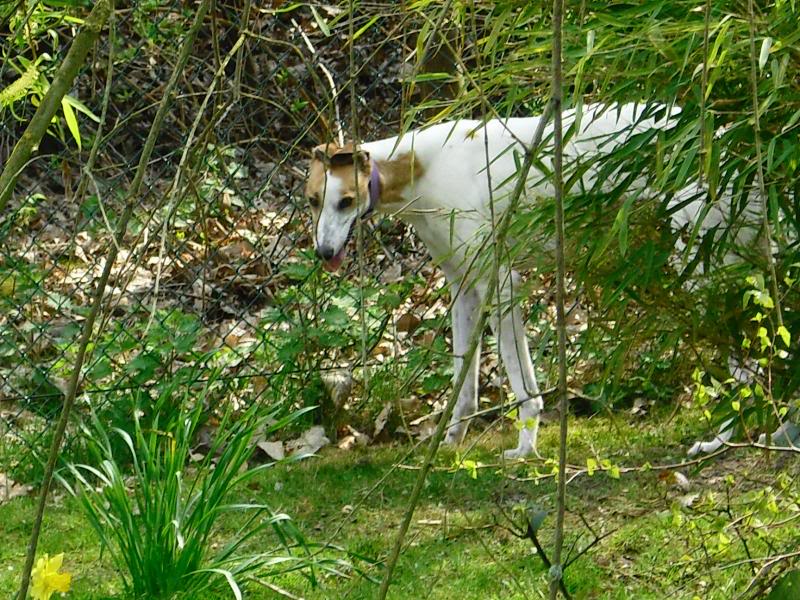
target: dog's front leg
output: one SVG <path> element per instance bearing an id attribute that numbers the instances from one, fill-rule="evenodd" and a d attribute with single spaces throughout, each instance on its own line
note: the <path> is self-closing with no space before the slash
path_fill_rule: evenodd
<path id="1" fill-rule="evenodd" d="M 452 445 L 461 443 L 466 433 L 469 419 L 477 410 L 478 371 L 481 349 L 480 341 L 469 364 L 465 364 L 464 357 L 469 349 L 469 339 L 479 317 L 480 301 L 480 296 L 476 288 L 452 284 L 451 289 L 454 300 L 452 311 L 452 329 L 454 364 L 454 384 L 458 380 L 461 369 L 466 368 L 468 372 L 461 388 L 458 392 L 458 398 L 444 442 Z"/>

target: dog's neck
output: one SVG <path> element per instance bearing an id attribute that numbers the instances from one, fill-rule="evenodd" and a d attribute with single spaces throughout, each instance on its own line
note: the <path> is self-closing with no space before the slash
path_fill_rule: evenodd
<path id="1" fill-rule="evenodd" d="M 407 152 L 394 158 L 376 161 L 380 175 L 380 198 L 376 210 L 383 212 L 392 211 L 405 204 L 411 199 L 407 197 L 408 190 L 413 187 L 415 181 L 421 178 L 423 174 L 423 168 L 412 152 Z"/>

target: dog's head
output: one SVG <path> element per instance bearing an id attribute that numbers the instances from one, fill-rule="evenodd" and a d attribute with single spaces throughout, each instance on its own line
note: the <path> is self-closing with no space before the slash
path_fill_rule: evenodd
<path id="1" fill-rule="evenodd" d="M 357 219 L 370 211 L 370 195 L 371 161 L 368 153 L 349 144 L 342 147 L 330 143 L 314 147 L 305 190 L 305 195 L 313 216 L 315 250 L 327 270 L 336 271 L 342 263 L 348 242 Z"/>

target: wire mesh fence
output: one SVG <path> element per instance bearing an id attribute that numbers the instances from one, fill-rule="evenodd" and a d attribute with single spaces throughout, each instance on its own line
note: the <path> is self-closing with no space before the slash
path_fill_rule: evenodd
<path id="1" fill-rule="evenodd" d="M 390 352 L 381 334 L 396 323 L 376 309 L 367 311 L 365 328 L 359 322 L 358 306 L 368 296 L 373 306 L 398 310 L 413 303 L 413 283 L 437 283 L 431 269 L 420 271 L 419 248 L 400 261 L 381 240 L 388 236 L 413 247 L 400 224 L 371 227 L 368 268 L 359 279 L 324 275 L 314 260 L 301 192 L 309 148 L 350 130 L 349 95 L 355 92 L 359 135 L 377 137 L 397 130 L 402 118 L 404 56 L 408 55 L 409 16 L 392 3 L 362 5 L 354 23 L 359 31 L 351 70 L 343 7 L 218 3 L 204 24 L 148 169 L 146 181 L 112 271 L 101 314 L 84 366 L 78 396 L 81 410 L 102 412 L 110 422 L 125 423 L 151 391 L 178 377 L 189 387 L 213 374 L 226 383 L 225 401 L 278 403 L 289 399 L 316 406 L 326 398 L 322 377 L 327 370 L 359 368 L 365 342 L 370 361 L 379 367 Z M 117 10 L 110 34 L 100 41 L 68 97 L 69 107 L 59 113 L 36 156 L 23 173 L 1 221 L 0 276 L 0 469 L 22 479 L 36 479 L 52 419 L 58 412 L 73 365 L 81 326 L 123 207 L 126 190 L 182 38 L 193 17 L 192 6 L 178 2 L 134 2 Z M 15 12 L 3 37 L 3 84 L 32 71 L 39 86 L 66 50 L 67 25 L 48 38 L 46 24 L 65 24 L 66 10 L 43 4 L 22 23 Z M 1 108 L 0 160 L 4 162 L 34 108 L 39 90 L 33 85 Z M 380 394 L 406 376 L 394 364 L 371 383 Z M 424 385 L 434 391 L 448 378 L 439 371 Z M 429 363 L 422 355 L 406 360 L 404 371 Z M 407 310 L 405 332 L 417 327 L 421 319 Z M 84 168 L 91 146 L 98 148 L 93 169 Z M 105 105 L 107 112 L 100 137 L 95 136 Z M 20 45 L 24 40 L 36 46 L 32 53 Z M 351 277 L 357 269 L 354 261 L 347 267 Z M 430 346 L 446 352 L 436 339 Z"/>
<path id="2" fill-rule="evenodd" d="M 494 53 L 536 45 L 549 35 L 545 15 L 535 7 L 476 7 L 463 29 L 448 11 L 415 11 L 393 1 L 360 4 L 350 20 L 349 3 L 301 5 L 276 1 L 265 5 L 239 0 L 218 3 L 206 18 L 149 165 L 145 185 L 117 257 L 82 376 L 79 396 L 83 409 L 107 410 L 110 421 L 128 421 L 139 396 L 175 377 L 198 383 L 213 373 L 230 387 L 220 394 L 238 401 L 291 402 L 317 406 L 329 401 L 327 373 L 359 370 L 366 357 L 370 369 L 358 373 L 348 407 L 367 421 L 390 405 L 435 405 L 451 380 L 450 352 L 441 319 L 448 311 L 445 281 L 424 259 L 426 252 L 401 222 L 384 220 L 367 225 L 366 260 L 350 260 L 340 278 L 323 273 L 314 257 L 301 189 L 310 148 L 322 142 L 352 136 L 369 139 L 392 135 L 430 116 L 448 114 L 447 94 L 467 94 L 458 114 L 480 116 L 482 103 L 488 99 L 506 114 L 531 114 L 547 72 L 527 67 L 507 80 L 494 74 L 474 82 L 485 70 L 475 40 L 495 44 Z M 20 180 L 0 225 L 0 468 L 23 478 L 36 477 L 40 452 L 72 369 L 79 333 L 121 213 L 134 168 L 196 7 L 180 2 L 135 2 L 120 6 Z M 578 245 L 602 247 L 574 261 L 586 301 L 599 307 L 588 330 L 580 307 L 574 310 L 575 354 L 586 348 L 585 380 L 620 379 L 630 371 L 631 347 L 643 348 L 635 376 L 648 394 L 663 395 L 654 377 L 678 379 L 673 368 L 686 332 L 697 321 L 691 296 L 675 310 L 681 290 L 663 285 L 672 233 L 640 209 L 630 219 L 650 219 L 622 260 L 611 242 L 623 212 L 576 206 Z M 0 113 L 0 159 L 4 163 L 67 49 L 82 11 L 44 2 L 3 13 Z M 525 286 L 540 360 L 551 348 L 549 278 Z M 491 359 L 483 362 L 483 395 L 502 395 L 502 382 Z M 532 20 L 505 41 L 493 23 L 512 17 Z M 430 69 L 452 72 L 419 76 L 420 53 L 426 55 Z M 518 233 L 537 220 L 521 216 Z M 688 161 L 670 167 L 686 176 Z M 438 55 L 437 44 L 460 50 Z M 689 374 L 685 360 L 679 365 L 685 382 Z M 516 85 L 538 90 L 523 95 Z"/>
<path id="3" fill-rule="evenodd" d="M 80 378 L 77 415 L 69 429 L 65 458 L 80 458 L 80 419 L 94 412 L 105 426 L 127 428 L 138 415 L 171 408 L 162 401 L 168 390 L 208 388 L 206 417 L 213 428 L 216 408 L 251 406 L 323 407 L 313 415 L 335 436 L 345 411 L 347 424 L 374 437 L 394 433 L 428 436 L 452 380 L 452 353 L 448 337 L 449 290 L 425 250 L 402 222 L 379 219 L 365 225 L 364 256 L 353 256 L 338 277 L 324 272 L 315 257 L 302 188 L 311 147 L 329 140 L 386 138 L 421 122 L 424 117 L 530 115 L 539 111 L 548 77 L 549 6 L 520 2 L 475 4 L 434 3 L 427 14 L 396 2 L 308 4 L 219 0 L 206 18 L 178 86 L 112 270 Z M 172 0 L 137 0 L 119 5 L 31 161 L 22 172 L 10 203 L 0 213 L 0 482 L 39 482 L 53 427 L 75 364 L 81 330 L 121 219 L 139 156 L 196 10 L 195 3 Z M 739 346 L 743 327 L 726 333 L 729 312 L 742 321 L 740 288 L 725 294 L 707 287 L 703 315 L 669 258 L 677 234 L 666 224 L 665 207 L 620 208 L 619 197 L 585 195 L 568 207 L 578 248 L 572 283 L 592 312 L 590 328 L 583 305 L 570 301 L 571 357 L 584 353 L 572 376 L 586 394 L 573 408 L 597 412 L 612 405 L 605 380 L 621 380 L 633 397 L 631 413 L 642 415 L 658 400 L 675 401 L 675 389 L 691 383 L 691 371 L 709 346 Z M 81 2 L 44 1 L 0 9 L 0 165 L 5 164 L 88 10 Z M 575 96 L 614 102 L 629 98 L 629 74 L 613 62 L 629 63 L 628 38 L 613 32 L 639 17 L 609 18 L 598 2 L 566 30 L 581 70 L 592 60 L 608 60 L 575 85 Z M 796 269 L 797 191 L 793 145 L 784 140 L 768 149 L 775 200 L 771 218 L 784 225 L 786 278 Z M 688 181 L 697 164 L 697 113 L 691 68 L 686 67 L 667 91 L 685 102 L 682 125 L 672 151 L 656 179 Z M 547 372 L 552 343 L 550 277 L 533 272 L 519 295 L 530 313 L 538 370 Z M 726 147 L 753 144 L 746 113 L 721 97 L 716 115 L 737 124 L 708 130 L 709 144 L 734 132 Z M 491 347 L 481 362 L 481 396 L 494 400 L 505 395 Z M 788 383 L 774 386 L 775 397 L 797 398 L 796 352 L 772 366 Z M 656 80 L 660 69 L 678 70 L 661 56 L 662 31 L 656 34 L 641 72 Z M 571 466 L 575 478 L 598 469 L 619 475 L 621 468 L 592 449 L 585 463 Z M 551 217 L 521 214 L 512 236 L 520 246 L 530 246 L 528 231 Z M 603 25 L 620 46 L 596 58 L 590 46 Z M 647 150 L 638 147 L 617 157 L 642 172 Z M 699 34 L 677 53 L 686 66 L 702 47 Z M 753 182 L 752 161 L 730 152 L 742 165 L 742 190 Z M 796 288 L 783 296 L 789 325 L 796 320 Z M 780 136 L 796 136 L 797 117 L 781 120 Z M 464 50 L 439 56 L 427 41 Z M 466 98 L 453 113 L 444 98 L 459 93 Z M 418 75 L 422 54 L 439 73 Z M 650 472 L 650 462 L 622 468 L 622 473 Z M 710 256 L 714 232 L 697 243 Z M 654 20 L 684 32 L 656 10 Z M 755 263 L 741 265 L 736 277 L 751 271 Z M 693 332 L 712 329 L 711 341 Z M 739 177 L 734 163 L 723 177 Z M 608 92 L 613 74 L 623 82 Z M 549 477 L 535 470 L 527 481 Z M 655 467 L 669 476 L 672 464 Z M 0 489 L 0 501 L 16 492 Z M 713 429 L 723 420 L 707 416 Z M 401 413 L 388 424 L 390 409 Z"/>

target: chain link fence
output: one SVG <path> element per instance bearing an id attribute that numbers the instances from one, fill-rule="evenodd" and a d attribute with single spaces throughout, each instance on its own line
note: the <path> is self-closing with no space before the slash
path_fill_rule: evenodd
<path id="1" fill-rule="evenodd" d="M 353 397 L 375 394 L 388 401 L 432 362 L 440 365 L 418 384 L 427 393 L 443 389 L 449 379 L 445 344 L 422 322 L 438 322 L 446 307 L 426 316 L 410 309 L 440 295 L 441 283 L 401 224 L 381 223 L 368 227 L 367 260 L 352 260 L 341 278 L 323 274 L 314 258 L 301 192 L 309 148 L 352 130 L 350 93 L 355 93 L 357 132 L 363 139 L 387 136 L 398 130 L 403 120 L 403 80 L 414 19 L 394 3 L 359 4 L 351 59 L 346 6 L 219 1 L 201 31 L 153 155 L 143 190 L 116 261 L 84 366 L 78 395 L 80 411 L 100 414 L 111 424 L 125 424 L 172 380 L 190 386 L 214 376 L 221 384 L 219 402 L 318 405 L 325 403 L 325 372 L 360 367 L 364 355 L 377 371 Z M 22 174 L 0 224 L 0 470 L 20 480 L 37 480 L 53 417 L 58 414 L 77 351 L 79 334 L 120 215 L 132 174 L 183 37 L 193 19 L 193 5 L 184 2 L 135 2 L 117 8 L 111 28 L 97 45 L 35 157 Z M 0 162 L 4 162 L 33 112 L 50 73 L 65 54 L 77 11 L 44 2 L 28 12 L 10 11 L 1 38 L 4 56 L 0 89 L 28 76 L 34 83 L 13 97 L 6 96 L 0 115 Z M 398 360 L 403 335 L 427 336 L 426 351 Z M 91 171 L 85 168 L 89 154 L 98 152 Z M 387 247 L 405 246 L 402 260 Z"/>

